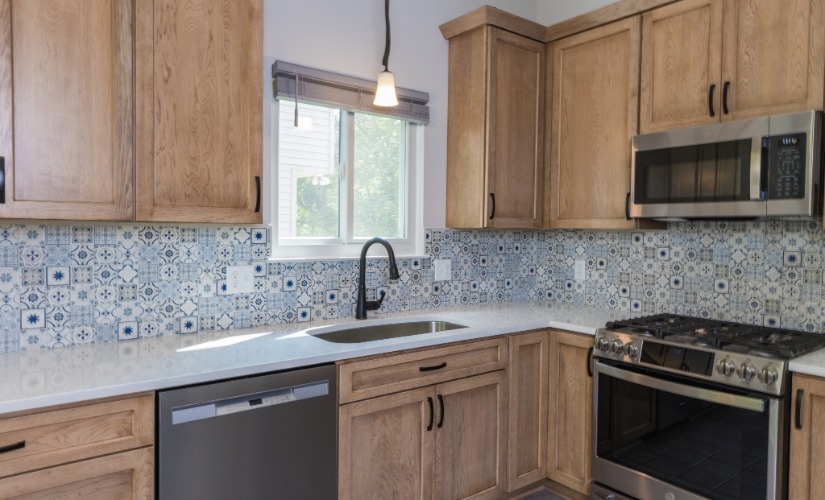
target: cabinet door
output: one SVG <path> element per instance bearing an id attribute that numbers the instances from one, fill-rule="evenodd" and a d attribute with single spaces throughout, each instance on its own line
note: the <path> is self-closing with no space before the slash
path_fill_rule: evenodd
<path id="1" fill-rule="evenodd" d="M 260 202 L 262 159 L 262 0 L 138 0 L 136 9 L 137 133 L 137 221 L 256 223 L 261 221 Z"/>
<path id="2" fill-rule="evenodd" d="M 490 28 L 490 54 L 488 98 L 488 136 L 487 183 L 489 194 L 486 198 L 486 227 L 505 228 L 540 228 L 542 223 L 543 194 L 543 129 L 545 44 L 496 28 Z"/>
<path id="3" fill-rule="evenodd" d="M 0 201 L 0 218 L 15 218 L 93 220 L 132 220 L 134 212 L 133 185 L 133 144 L 134 126 L 133 55 L 134 39 L 132 35 L 134 5 L 132 0 L 1 0 L 0 5 L 0 153 L 5 171 L 0 170 L 0 184 L 4 199 Z"/>
<path id="4" fill-rule="evenodd" d="M 823 22 L 823 0 L 725 0 L 723 81 L 729 84 L 728 102 L 729 112 L 722 118 L 731 120 L 812 109 L 823 109 L 825 77 L 825 26 Z"/>
<path id="5" fill-rule="evenodd" d="M 504 494 L 505 454 L 504 442 L 506 429 L 505 418 L 505 371 L 499 371 L 446 383 L 435 386 L 438 402 L 435 442 L 435 454 L 433 474 L 434 497 L 440 500 L 477 499 L 498 499 Z"/>
<path id="6" fill-rule="evenodd" d="M 548 366 L 548 351 L 549 339 L 547 331 L 542 331 L 510 336 L 508 379 L 509 392 L 508 439 L 508 455 L 507 490 L 511 491 L 541 480 L 546 476 L 547 436 Z"/>
<path id="7" fill-rule="evenodd" d="M 109 500 L 113 499 L 150 500 L 154 498 L 154 447 L 148 447 L 45 469 L 6 478 L 0 480 L 0 490 L 4 499 L 42 500 L 60 498 L 81 498 L 85 500 Z"/>
<path id="8" fill-rule="evenodd" d="M 428 387 L 343 405 L 339 409 L 339 500 L 394 499 L 428 500 L 432 497 L 431 481 L 435 408 L 435 393 L 432 387 Z"/>
<path id="9" fill-rule="evenodd" d="M 789 479 L 789 500 L 805 500 L 825 497 L 825 477 L 822 473 L 825 468 L 825 456 L 822 452 L 825 447 L 825 390 L 825 380 L 819 378 L 793 374 L 793 395 L 792 408 L 800 410 L 799 421 L 801 428 L 796 427 L 796 422 L 791 420 Z"/>
<path id="10" fill-rule="evenodd" d="M 721 115 L 721 99 L 722 3 L 715 0 L 685 0 L 646 12 L 643 16 L 640 106 L 640 132 L 645 133 L 680 127 L 693 126 L 718 122 Z"/>
<path id="11" fill-rule="evenodd" d="M 588 373 L 593 344 L 593 336 L 553 331 L 550 333 L 549 368 L 550 397 L 548 415 L 548 458 L 547 462 L 548 478 L 583 494 L 588 494 L 591 480 L 592 428 L 592 395 L 593 387 L 592 378 Z"/>
<path id="12" fill-rule="evenodd" d="M 550 166 L 550 192 L 546 197 L 549 207 L 548 226 L 559 228 L 591 228 L 614 229 L 635 227 L 634 221 L 626 220 L 626 198 L 630 184 L 631 137 L 637 132 L 640 37 L 640 18 L 636 16 L 562 39 L 552 45 L 553 66 L 551 103 Z"/>

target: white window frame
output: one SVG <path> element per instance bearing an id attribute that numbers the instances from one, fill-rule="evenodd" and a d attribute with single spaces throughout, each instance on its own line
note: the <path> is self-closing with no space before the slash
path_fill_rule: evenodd
<path id="1" fill-rule="evenodd" d="M 353 228 L 353 214 L 349 204 L 353 197 L 353 184 L 350 180 L 353 174 L 354 137 L 344 135 L 341 142 L 348 141 L 347 158 L 342 155 L 342 187 L 346 186 L 346 192 L 342 188 L 341 218 L 341 231 L 343 238 L 309 238 L 287 242 L 279 240 L 278 227 L 278 175 L 280 106 L 290 106 L 289 101 L 272 100 L 270 111 L 271 129 L 270 146 L 269 188 L 266 194 L 270 199 L 268 216 L 272 243 L 272 253 L 269 260 L 322 260 L 359 257 L 363 244 L 370 238 L 356 238 L 352 236 Z M 407 163 L 406 168 L 406 192 L 401 194 L 401 203 L 407 206 L 407 218 L 402 223 L 406 229 L 406 238 L 387 238 L 397 257 L 423 256 L 422 196 L 423 190 L 423 146 L 424 126 L 407 121 L 406 148 Z M 346 110 L 341 109 L 347 120 L 354 121 L 354 115 Z M 355 130 L 350 122 L 348 130 Z"/>

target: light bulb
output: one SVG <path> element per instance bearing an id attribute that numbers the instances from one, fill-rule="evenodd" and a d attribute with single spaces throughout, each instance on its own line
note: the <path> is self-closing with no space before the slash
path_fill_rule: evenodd
<path id="1" fill-rule="evenodd" d="M 398 105 L 398 101 L 396 95 L 394 76 L 392 72 L 387 70 L 381 72 L 378 77 L 376 92 L 373 105 L 380 106 L 389 107 Z"/>

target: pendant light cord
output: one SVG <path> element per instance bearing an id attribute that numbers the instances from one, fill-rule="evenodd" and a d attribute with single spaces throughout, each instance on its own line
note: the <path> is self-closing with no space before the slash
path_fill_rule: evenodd
<path id="1" fill-rule="evenodd" d="M 385 8 L 386 30 L 386 40 L 385 49 L 384 53 L 383 58 L 384 71 L 388 71 L 388 62 L 390 50 L 390 39 L 391 41 L 390 32 L 390 28 L 389 5 L 389 0 L 385 0 Z"/>

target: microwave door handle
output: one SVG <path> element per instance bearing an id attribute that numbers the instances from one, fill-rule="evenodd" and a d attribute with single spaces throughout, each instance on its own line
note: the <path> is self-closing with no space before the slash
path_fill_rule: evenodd
<path id="1" fill-rule="evenodd" d="M 709 402 L 761 413 L 765 411 L 766 403 L 764 399 L 739 395 L 681 384 L 622 369 L 617 367 L 596 362 L 596 373 L 603 373 L 612 377 L 649 388 Z"/>
<path id="2" fill-rule="evenodd" d="M 767 188 L 769 151 L 767 144 L 767 137 L 753 137 L 751 147 L 750 178 L 749 189 L 750 187 L 750 200 L 757 201 L 766 199 Z"/>

